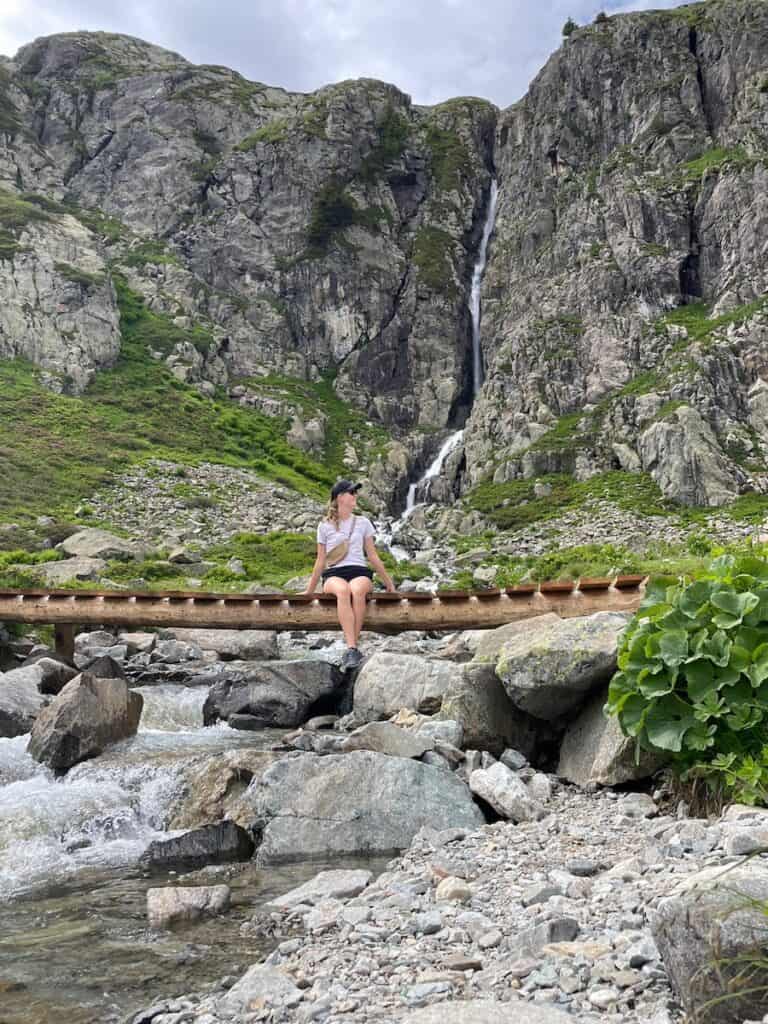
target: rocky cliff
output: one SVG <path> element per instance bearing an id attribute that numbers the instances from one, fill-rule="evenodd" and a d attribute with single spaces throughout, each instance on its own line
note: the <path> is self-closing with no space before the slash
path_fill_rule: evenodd
<path id="1" fill-rule="evenodd" d="M 0 66 L 0 358 L 25 357 L 42 368 L 47 386 L 85 394 L 96 373 L 119 360 L 127 292 L 177 329 L 160 353 L 176 377 L 211 393 L 219 386 L 274 413 L 253 382 L 269 378 L 333 382 L 334 391 L 396 439 L 368 467 L 381 496 L 395 505 L 446 430 L 468 423 L 463 451 L 456 452 L 436 493 L 448 498 L 493 480 L 500 502 L 510 500 L 507 484 L 563 474 L 582 479 L 614 470 L 650 474 L 665 495 L 687 504 L 720 504 L 765 485 L 768 436 L 764 237 L 768 116 L 768 8 L 758 0 L 713 0 L 666 11 L 603 18 L 570 34 L 518 104 L 502 112 L 483 100 L 461 99 L 430 108 L 418 107 L 394 87 L 370 80 L 347 81 L 304 96 L 246 80 L 226 68 L 195 65 L 140 40 L 100 33 L 75 33 L 36 40 Z M 473 403 L 468 293 L 494 175 L 501 192 L 483 291 L 484 388 Z M 296 423 L 293 442 L 310 449 L 317 424 Z"/>

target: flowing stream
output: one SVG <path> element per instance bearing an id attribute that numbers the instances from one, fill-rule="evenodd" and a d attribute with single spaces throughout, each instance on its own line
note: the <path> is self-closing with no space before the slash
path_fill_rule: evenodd
<path id="1" fill-rule="evenodd" d="M 481 340 L 481 290 L 487 263 L 488 245 L 494 228 L 498 199 L 498 184 L 494 178 L 491 183 L 487 210 L 477 259 L 473 271 L 469 302 L 472 333 L 473 376 L 472 383 L 473 398 L 477 397 L 483 382 L 483 370 Z M 392 542 L 417 505 L 417 497 L 427 497 L 429 481 L 440 475 L 447 457 L 463 443 L 464 429 L 453 433 L 446 439 L 430 466 L 418 480 L 411 483 L 407 493 L 405 510 L 389 532 L 381 532 L 382 539 L 388 543 L 394 556 L 399 559 L 407 558 L 407 552 Z"/>
<path id="2" fill-rule="evenodd" d="M 202 727 L 202 706 L 208 689 L 169 685 L 138 688 L 146 700 L 139 733 L 58 779 L 26 753 L 27 736 L 0 740 L 0 1020 L 4 1024 L 114 1024 L 159 998 L 201 989 L 226 975 L 238 975 L 274 945 L 268 940 L 240 935 L 240 927 L 263 903 L 314 875 L 323 865 L 301 865 L 262 871 L 251 864 L 235 867 L 227 882 L 232 890 L 232 908 L 226 915 L 167 932 L 152 932 L 146 927 L 146 889 L 175 881 L 172 874 L 145 876 L 136 863 L 150 841 L 176 834 L 166 829 L 169 813 L 182 793 L 190 768 L 233 748 L 268 749 L 283 731 L 238 732 L 225 725 Z"/>

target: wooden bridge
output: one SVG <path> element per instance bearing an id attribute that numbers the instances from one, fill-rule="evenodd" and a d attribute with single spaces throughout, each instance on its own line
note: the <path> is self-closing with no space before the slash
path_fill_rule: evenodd
<path id="1" fill-rule="evenodd" d="M 54 625 L 57 651 L 69 659 L 73 656 L 75 632 L 94 627 L 113 626 L 134 629 L 153 626 L 277 630 L 298 629 L 311 631 L 339 629 L 334 595 L 255 594 L 82 590 L 0 590 L 0 621 Z M 376 592 L 370 594 L 364 628 L 381 633 L 394 633 L 410 630 L 441 630 L 491 628 L 550 612 L 566 617 L 585 616 L 597 611 L 635 611 L 642 600 L 646 577 L 637 575 L 613 578 L 583 579 L 573 582 L 550 582 L 476 591 Z"/>

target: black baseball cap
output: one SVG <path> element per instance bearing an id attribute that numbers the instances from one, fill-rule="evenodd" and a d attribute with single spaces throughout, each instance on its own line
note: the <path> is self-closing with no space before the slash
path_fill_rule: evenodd
<path id="1" fill-rule="evenodd" d="M 342 479 L 333 486 L 331 493 L 331 498 L 334 499 L 340 495 L 346 493 L 355 494 L 362 488 L 362 484 L 358 483 L 354 483 L 348 480 Z"/>

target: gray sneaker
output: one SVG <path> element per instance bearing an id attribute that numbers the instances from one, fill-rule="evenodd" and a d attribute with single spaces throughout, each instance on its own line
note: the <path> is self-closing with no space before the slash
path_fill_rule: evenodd
<path id="1" fill-rule="evenodd" d="M 345 671 L 357 668 L 363 660 L 361 652 L 356 648 L 348 648 L 343 657 L 341 663 L 341 669 Z"/>

